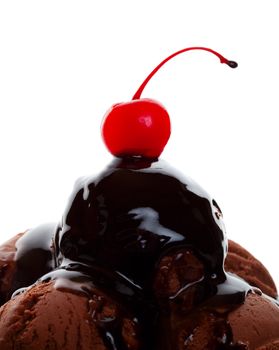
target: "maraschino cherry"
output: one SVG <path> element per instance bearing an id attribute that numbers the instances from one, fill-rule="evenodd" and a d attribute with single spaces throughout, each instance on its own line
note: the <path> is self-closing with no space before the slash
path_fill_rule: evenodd
<path id="1" fill-rule="evenodd" d="M 160 68 L 168 61 L 174 57 L 184 52 L 192 50 L 202 50 L 207 51 L 215 55 L 219 58 L 221 63 L 225 63 L 232 68 L 237 68 L 237 63 L 227 59 L 215 51 L 211 49 L 203 47 L 191 47 L 180 50 L 174 53 L 161 62 L 148 76 L 141 85 L 133 97 L 131 101 L 114 104 L 107 112 L 104 117 L 102 127 L 102 135 L 105 143 L 109 151 L 116 157 L 132 157 L 155 158 L 159 157 L 168 141 L 171 131 L 170 119 L 168 113 L 162 104 L 152 99 L 141 98 L 142 92 L 149 81 Z"/>

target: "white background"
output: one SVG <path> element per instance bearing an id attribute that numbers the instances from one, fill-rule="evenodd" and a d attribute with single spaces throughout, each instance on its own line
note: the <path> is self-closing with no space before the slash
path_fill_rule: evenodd
<path id="1" fill-rule="evenodd" d="M 18 232 L 42 223 L 60 219 L 75 179 L 80 176 L 100 171 L 112 159 L 101 140 L 100 127 L 103 114 L 113 103 L 129 100 L 145 77 L 160 61 L 173 52 L 188 46 L 207 46 L 238 62 L 239 68 L 234 70 L 220 64 L 217 58 L 205 52 L 190 52 L 173 59 L 155 76 L 142 95 L 157 99 L 167 107 L 172 119 L 172 137 L 162 157 L 199 182 L 217 201 L 222 208 L 229 238 L 238 241 L 265 263 L 279 286 L 278 240 L 279 224 L 278 118 L 278 94 L 279 66 L 278 39 L 279 27 L 277 1 L 237 0 L 173 1 L 70 1 L 32 1 L 0 1 L 0 243 Z"/>

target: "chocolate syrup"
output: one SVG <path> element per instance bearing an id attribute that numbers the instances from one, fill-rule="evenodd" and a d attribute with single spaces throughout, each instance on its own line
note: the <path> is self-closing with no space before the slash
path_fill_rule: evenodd
<path id="1" fill-rule="evenodd" d="M 140 324 L 145 324 L 143 349 L 154 349 L 157 342 L 154 338 L 156 323 L 160 323 L 161 309 L 153 291 L 153 281 L 159 261 L 165 256 L 178 249 L 191 249 L 204 265 L 204 277 L 194 282 L 196 290 L 193 307 L 205 303 L 208 299 L 214 309 L 223 308 L 231 309 L 244 302 L 246 295 L 251 288 L 248 284 L 225 273 L 223 266 L 227 244 L 221 211 L 216 202 L 211 199 L 208 194 L 191 180 L 186 178 L 162 161 L 152 161 L 139 158 L 127 158 L 123 159 L 115 159 L 104 172 L 95 177 L 83 178 L 77 183 L 56 238 L 58 261 L 61 265 L 65 259 L 84 263 L 94 268 L 90 273 L 93 281 L 100 289 L 104 290 L 132 310 Z M 188 286 L 184 284 L 172 300 L 173 303 L 187 290 Z M 120 343 L 115 337 L 113 349 L 120 349 L 115 344 Z M 122 292 L 130 290 L 130 296 Z M 95 275 L 101 272 L 102 278 Z"/>
<path id="2" fill-rule="evenodd" d="M 10 297 L 15 290 L 26 287 L 36 282 L 41 276 L 54 269 L 55 265 L 54 261 L 53 244 L 53 240 L 57 227 L 57 223 L 50 223 L 46 224 L 43 224 L 33 229 L 31 229 L 24 233 L 17 241 L 15 246 L 16 250 L 15 260 L 16 262 L 16 269 L 13 280 L 13 284 L 10 293 Z"/>
<path id="3" fill-rule="evenodd" d="M 170 250 L 179 247 L 191 247 L 199 257 L 203 260 L 207 270 L 207 275 L 216 275 L 215 280 L 221 281 L 225 279 L 223 268 L 224 250 L 226 245 L 222 220 L 219 216 L 219 209 L 210 198 L 208 194 L 190 180 L 184 178 L 162 161 L 151 161 L 132 158 L 128 159 L 116 159 L 100 176 L 83 179 L 76 186 L 70 203 L 63 218 L 61 229 L 56 240 L 59 248 L 59 261 L 64 257 L 72 260 L 95 264 L 118 271 L 143 289 L 148 289 L 154 268 L 161 257 Z"/>
<path id="4" fill-rule="evenodd" d="M 100 175 L 80 179 L 76 185 L 60 225 L 43 226 L 31 231 L 17 242 L 17 272 L 13 286 L 24 287 L 43 275 L 39 282 L 53 280 L 56 287 L 90 295 L 97 288 L 128 310 L 142 327 L 142 350 L 160 349 L 164 350 L 173 349 L 171 339 L 167 340 L 171 325 L 168 320 L 173 307 L 180 309 L 180 303 L 187 303 L 191 314 L 196 307 L 218 314 L 221 321 L 223 332 L 218 349 L 246 349 L 240 344 L 234 344 L 226 319 L 228 312 L 245 301 L 247 293 L 252 292 L 252 287 L 240 279 L 226 273 L 223 268 L 227 245 L 226 236 L 221 211 L 216 202 L 203 190 L 191 180 L 180 174 L 163 161 L 138 158 L 115 159 Z M 160 261 L 167 256 L 181 250 L 190 250 L 203 266 L 203 275 L 195 280 L 180 286 L 176 293 L 167 299 L 160 299 L 154 292 L 154 281 Z M 105 343 L 111 350 L 126 350 L 116 319 L 99 326 Z M 36 258 L 37 264 L 35 271 L 29 270 Z M 158 346 L 158 340 L 161 335 L 167 339 Z M 52 240 L 55 232 L 54 247 Z M 158 329 L 163 330 L 158 335 Z"/>

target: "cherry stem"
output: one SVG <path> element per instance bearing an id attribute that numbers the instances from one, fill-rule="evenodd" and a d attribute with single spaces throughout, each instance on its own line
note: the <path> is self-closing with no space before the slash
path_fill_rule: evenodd
<path id="1" fill-rule="evenodd" d="M 149 81 L 164 64 L 174 57 L 178 55 L 187 51 L 194 50 L 202 50 L 207 51 L 215 55 L 219 58 L 221 63 L 226 63 L 229 67 L 234 68 L 235 68 L 239 65 L 234 61 L 232 61 L 227 59 L 217 52 L 209 48 L 201 47 L 190 47 L 178 51 L 174 53 L 162 61 L 147 77 L 143 82 L 133 97 L 132 100 L 140 99 L 142 93 L 145 87 Z"/>

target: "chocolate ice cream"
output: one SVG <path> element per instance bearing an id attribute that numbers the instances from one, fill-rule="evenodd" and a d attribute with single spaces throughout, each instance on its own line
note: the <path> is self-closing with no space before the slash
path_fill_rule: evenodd
<path id="1" fill-rule="evenodd" d="M 249 252 L 241 246 L 235 242 L 229 240 L 228 253 L 225 262 L 225 269 L 229 272 L 234 273 L 245 280 L 250 284 L 259 288 L 266 294 L 273 297 L 273 298 L 277 298 L 278 296 L 277 290 L 274 282 L 270 274 L 260 261 L 259 261 Z"/>
<path id="2" fill-rule="evenodd" d="M 200 309 L 196 309 L 194 313 L 190 313 L 187 317 L 181 318 L 178 311 L 174 311 L 172 319 L 173 334 L 178 344 L 174 349 L 183 350 L 212 349 L 263 350 L 274 350 L 279 349 L 279 343 L 278 326 L 279 320 L 278 305 L 266 298 L 254 293 L 249 293 L 244 303 L 228 313 L 226 309 L 212 312 L 210 305 L 206 305 Z M 169 349 L 173 349 L 170 345 Z"/>
<path id="3" fill-rule="evenodd" d="M 61 333 L 73 340 L 62 343 L 65 349 L 79 349 L 77 332 L 68 333 L 74 323 L 84 336 L 87 349 L 153 349 L 256 349 L 251 341 L 252 333 L 242 334 L 235 324 L 235 315 L 239 315 L 259 331 L 257 345 L 264 346 L 270 343 L 274 347 L 279 338 L 278 329 L 279 308 L 272 296 L 277 294 L 271 278 L 262 265 L 250 254 L 234 243 L 230 243 L 226 264 L 229 268 L 226 272 L 222 266 L 226 255 L 227 244 L 221 212 L 216 202 L 204 191 L 192 181 L 178 173 L 164 162 L 133 159 L 113 161 L 105 171 L 96 177 L 84 178 L 77 183 L 61 224 L 43 226 L 27 232 L 17 242 L 16 255 L 19 259 L 14 270 L 13 286 L 27 287 L 28 283 L 35 283 L 34 287 L 17 291 L 12 299 L 2 307 L 0 317 L 0 348 L 4 350 L 14 349 L 17 343 L 24 349 L 32 349 L 30 339 L 34 338 L 34 348 L 47 349 L 48 344 L 61 345 Z M 88 311 L 88 301 L 98 299 L 101 294 L 109 311 L 118 310 L 99 323 Z M 273 317 L 262 322 L 251 312 L 250 300 L 254 300 L 263 313 L 273 311 Z M 257 287 L 262 287 L 270 297 L 260 295 L 261 291 L 243 280 L 248 279 Z M 28 270 L 37 258 L 38 262 L 35 273 Z M 69 318 L 75 307 L 83 311 Z M 251 262 L 249 272 L 243 260 Z M 46 321 L 42 321 L 37 315 L 44 315 Z M 65 305 L 58 312 L 58 304 Z M 40 274 L 44 275 L 36 282 Z"/>
<path id="4" fill-rule="evenodd" d="M 16 253 L 16 243 L 19 238 L 24 234 L 20 233 L 6 242 L 0 246 L 0 306 L 9 299 L 9 295 L 12 288 L 13 280 L 15 276 L 16 266 L 16 261 L 15 257 Z"/>
<path id="5" fill-rule="evenodd" d="M 159 159 L 170 135 L 170 121 L 166 109 L 155 100 L 140 98 L 144 87 L 161 66 L 174 56 L 190 50 L 202 50 L 212 53 L 231 68 L 237 68 L 237 63 L 227 59 L 211 49 L 200 47 L 193 47 L 178 51 L 160 63 L 144 81 L 130 102 L 114 104 L 105 116 L 102 128 L 103 139 L 108 148 L 115 157 L 106 169 L 96 176 L 82 178 L 76 184 L 60 223 L 43 226 L 28 231 L 23 236 L 7 245 L 11 253 L 2 260 L 2 302 L 8 300 L 0 309 L 0 350 L 48 350 L 53 349 L 76 350 L 264 350 L 279 349 L 279 307 L 275 285 L 265 268 L 250 254 L 232 242 L 229 248 L 221 211 L 217 203 L 199 185 Z"/>
<path id="6" fill-rule="evenodd" d="M 37 285 L 13 299 L 0 309 L 0 317 L 1 321 L 0 334 L 0 350 L 17 349 L 35 350 L 46 349 L 89 350 L 89 349 L 100 350 L 104 350 L 112 348 L 113 339 L 109 334 L 105 335 L 102 329 L 103 325 L 108 325 L 111 329 L 110 331 L 113 335 L 118 334 L 117 345 L 121 348 L 127 348 L 133 350 L 139 349 L 137 324 L 121 305 L 108 297 L 93 287 L 87 290 L 87 293 L 75 292 L 55 288 L 53 282 L 45 282 Z M 121 346 L 119 338 L 122 342 Z"/>

